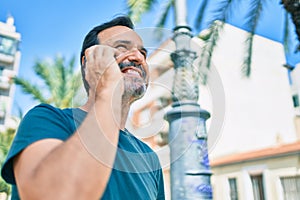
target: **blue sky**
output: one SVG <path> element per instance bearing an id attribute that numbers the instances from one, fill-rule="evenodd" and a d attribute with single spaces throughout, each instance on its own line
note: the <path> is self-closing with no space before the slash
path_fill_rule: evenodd
<path id="1" fill-rule="evenodd" d="M 113 0 L 109 1 L 99 0 L 51 0 L 46 1 L 26 0 L 1 0 L 0 5 L 0 21 L 6 21 L 7 15 L 12 15 L 15 20 L 15 25 L 18 32 L 21 33 L 22 40 L 20 45 L 21 53 L 21 61 L 18 75 L 27 78 L 33 79 L 34 75 L 32 67 L 36 59 L 53 58 L 57 54 L 61 54 L 68 60 L 75 54 L 79 66 L 79 54 L 84 36 L 94 26 L 111 19 L 117 15 L 126 13 L 126 4 L 125 0 Z M 268 35 L 276 41 L 280 40 L 282 33 L 280 30 L 283 23 L 282 17 L 283 15 L 281 6 L 278 0 L 274 0 L 266 6 L 266 11 L 263 15 L 264 19 L 262 25 L 259 25 L 259 33 L 263 36 Z M 17 105 L 21 107 L 25 112 L 35 104 L 29 95 L 25 95 L 17 88 L 14 101 L 13 114 L 17 114 Z M 137 28 L 145 28 L 154 26 L 161 8 L 158 4 L 147 14 L 143 15 L 142 22 L 136 25 Z M 193 21 L 201 1 L 197 0 L 187 0 L 188 4 L 188 23 L 193 26 Z M 243 7 L 239 5 L 234 8 L 231 22 L 239 27 L 243 27 L 243 22 L 240 17 L 243 12 Z M 167 28 L 171 30 L 174 26 L 172 14 L 168 19 Z M 210 3 L 213 4 L 219 0 L 211 0 Z M 250 0 L 242 0 L 245 2 Z"/>
<path id="2" fill-rule="evenodd" d="M 126 4 L 124 0 L 114 0 L 110 1 L 98 0 L 74 0 L 70 1 L 62 0 L 40 1 L 32 0 L 23 0 L 19 1 L 13 0 L 1 0 L 0 5 L 0 21 L 6 21 L 7 15 L 14 16 L 17 32 L 21 33 L 21 42 L 20 47 L 22 55 L 19 70 L 19 76 L 27 78 L 33 79 L 34 75 L 32 67 L 36 59 L 53 58 L 57 54 L 64 55 L 68 61 L 75 54 L 79 66 L 79 54 L 84 36 L 94 26 L 111 19 L 116 15 L 126 13 Z M 14 105 L 12 113 L 17 114 L 16 105 L 20 106 L 25 112 L 35 104 L 29 95 L 25 95 L 17 88 L 15 95 Z M 145 20 L 139 26 L 153 26 L 154 21 L 150 13 L 149 15 L 145 15 Z"/>

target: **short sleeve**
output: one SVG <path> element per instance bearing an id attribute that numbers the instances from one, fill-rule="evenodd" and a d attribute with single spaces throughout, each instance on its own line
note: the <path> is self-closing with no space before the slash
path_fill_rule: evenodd
<path id="1" fill-rule="evenodd" d="M 13 169 L 13 158 L 28 146 L 33 143 L 40 140 L 49 138 L 53 138 L 62 140 L 66 140 L 73 132 L 72 128 L 67 121 L 66 117 L 61 110 L 46 104 L 41 104 L 28 111 L 28 112 L 23 119 L 20 124 L 5 161 L 2 168 L 1 173 L 2 176 L 5 181 L 11 184 L 16 184 Z"/>
<path id="2" fill-rule="evenodd" d="M 158 191 L 157 200 L 165 200 L 164 184 L 163 173 L 161 168 L 159 171 L 158 169 Z"/>

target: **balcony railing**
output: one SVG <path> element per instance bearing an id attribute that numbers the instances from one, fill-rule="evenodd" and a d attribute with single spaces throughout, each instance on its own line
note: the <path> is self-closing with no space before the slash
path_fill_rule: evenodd
<path id="1" fill-rule="evenodd" d="M 4 63 L 11 64 L 14 62 L 14 56 L 12 55 L 8 55 L 0 52 L 0 61 Z"/>
<path id="2" fill-rule="evenodd" d="M 6 90 L 10 89 L 10 84 L 11 86 L 10 82 L 10 78 L 5 76 L 0 76 L 0 89 L 5 90 Z"/>

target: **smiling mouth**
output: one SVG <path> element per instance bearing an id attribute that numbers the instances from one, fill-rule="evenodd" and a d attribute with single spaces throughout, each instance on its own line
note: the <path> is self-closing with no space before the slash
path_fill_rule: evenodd
<path id="1" fill-rule="evenodd" d="M 122 62 L 118 64 L 119 66 L 121 71 L 126 68 L 129 67 L 138 67 L 138 65 L 136 63 L 132 62 Z"/>
<path id="2" fill-rule="evenodd" d="M 135 76 L 142 77 L 140 72 L 138 71 L 141 71 L 135 68 L 134 69 L 131 67 L 127 67 L 122 70 L 120 71 L 123 73 L 131 76 Z"/>
<path id="3" fill-rule="evenodd" d="M 142 66 L 139 65 L 133 62 L 127 62 L 123 63 L 119 63 L 119 66 L 122 73 L 132 76 L 137 76 L 143 78 L 144 76 L 144 72 Z"/>

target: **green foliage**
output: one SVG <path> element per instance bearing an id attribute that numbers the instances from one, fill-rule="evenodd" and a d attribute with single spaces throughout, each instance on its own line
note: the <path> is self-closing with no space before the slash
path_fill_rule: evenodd
<path id="1" fill-rule="evenodd" d="M 136 22 L 140 21 L 141 17 L 142 14 L 150 10 L 152 7 L 156 2 L 155 0 L 128 0 L 127 2 L 128 10 L 128 14 L 134 22 Z"/>
<path id="2" fill-rule="evenodd" d="M 198 9 L 197 15 L 195 21 L 195 25 L 196 29 L 200 29 L 200 25 L 202 24 L 203 15 L 205 10 L 207 6 L 208 0 L 203 0 L 201 4 Z"/>
<path id="3" fill-rule="evenodd" d="M 158 21 L 156 25 L 157 27 L 161 27 L 160 28 L 165 26 L 168 15 L 169 14 L 172 7 L 174 7 L 174 0 L 168 0 L 163 6 L 161 10 L 160 16 L 158 17 Z"/>
<path id="4" fill-rule="evenodd" d="M 237 1 L 229 0 L 224 0 L 217 3 L 213 9 L 213 17 L 210 23 L 208 30 L 204 30 L 209 32 L 209 34 L 202 35 L 202 32 L 197 36 L 205 42 L 203 50 L 200 55 L 203 60 L 199 63 L 199 67 L 205 66 L 208 70 L 210 68 L 211 60 L 214 48 L 217 44 L 218 39 L 223 26 L 227 19 L 227 16 L 233 13 L 238 9 L 232 6 L 237 5 Z M 251 0 L 249 9 L 246 16 L 245 25 L 248 25 L 249 31 L 246 38 L 245 43 L 245 54 L 241 68 L 242 73 L 248 78 L 251 74 L 251 65 L 253 42 L 254 33 L 259 22 L 262 10 L 262 5 L 264 0 Z M 145 0 L 140 2 L 148 6 L 139 7 L 131 2 L 136 2 L 138 1 L 127 0 L 128 5 L 128 12 L 130 16 L 134 16 L 134 20 L 140 20 L 143 13 L 150 11 L 157 1 L 153 0 Z M 208 0 L 202 0 L 199 6 L 197 14 L 194 23 L 196 30 L 199 30 L 203 20 L 203 16 L 209 2 Z M 175 5 L 174 0 L 167 0 L 168 3 L 166 3 L 165 9 L 160 9 L 164 12 L 160 16 L 157 26 L 161 27 L 165 25 L 165 21 L 172 7 L 176 6 Z M 287 38 L 288 30 L 285 30 L 285 38 Z M 216 25 L 220 23 L 218 22 L 222 22 L 222 25 Z M 198 70 L 199 72 L 204 70 Z"/>
<path id="5" fill-rule="evenodd" d="M 30 81 L 19 77 L 14 77 L 13 80 L 16 85 L 20 85 L 22 87 L 22 91 L 27 94 L 31 94 L 35 100 L 37 100 L 41 102 L 42 103 L 49 103 L 46 101 L 48 100 L 44 98 L 41 91 L 37 85 L 33 85 Z"/>
<path id="6" fill-rule="evenodd" d="M 244 76 L 249 77 L 251 73 L 251 65 L 253 48 L 253 44 L 254 34 L 261 15 L 262 9 L 262 1 L 264 0 L 252 0 L 250 8 L 248 12 L 248 17 L 246 23 L 249 27 L 249 32 L 247 33 L 247 37 L 245 43 L 245 52 L 244 60 L 242 66 L 242 70 Z"/>
<path id="7" fill-rule="evenodd" d="M 55 56 L 54 61 L 42 60 L 37 60 L 33 67 L 34 71 L 38 77 L 42 80 L 43 84 L 44 85 L 32 83 L 30 80 L 20 77 L 16 77 L 13 79 L 15 84 L 20 86 L 23 92 L 32 96 L 34 100 L 36 100 L 41 103 L 45 103 L 52 104 L 60 108 L 63 108 L 77 106 L 80 104 L 73 100 L 78 92 L 81 85 L 82 84 L 80 71 L 75 72 L 75 57 L 71 58 L 70 62 L 66 62 L 64 58 L 59 56 Z"/>
<path id="8" fill-rule="evenodd" d="M 204 44 L 200 57 L 201 58 L 199 63 L 198 70 L 200 77 L 201 82 L 204 86 L 206 84 L 207 80 L 207 74 L 202 70 L 204 66 L 206 69 L 210 69 L 213 52 L 219 38 L 220 33 L 224 26 L 224 22 L 222 21 L 214 21 L 214 22 L 210 27 L 207 34 L 205 36 L 201 35 L 197 36 L 201 39 L 203 39 L 204 43 Z"/>
<path id="9" fill-rule="evenodd" d="M 33 67 L 34 71 L 38 77 L 43 81 L 43 85 L 32 83 L 29 78 L 15 77 L 14 76 L 13 80 L 16 85 L 20 86 L 23 92 L 32 96 L 33 98 L 41 103 L 45 103 L 52 104 L 60 108 L 72 107 L 73 106 L 78 106 L 76 102 L 73 102 L 74 97 L 76 96 L 82 83 L 81 79 L 81 75 L 80 71 L 76 72 L 75 69 L 75 57 L 71 58 L 69 62 L 66 62 L 64 58 L 59 56 L 55 56 L 54 61 L 42 60 L 37 60 Z M 2 168 L 4 162 L 15 134 L 15 129 L 8 129 L 2 133 L 0 131 L 0 164 Z M 11 186 L 8 184 L 0 177 L 0 193 L 5 192 L 8 196 L 11 192 Z M 22 117 L 22 113 L 20 111 L 20 117 Z"/>
<path id="10" fill-rule="evenodd" d="M 12 141 L 14 137 L 16 129 L 8 129 L 4 132 L 0 132 L 0 167 L 1 169 L 4 162 L 10 147 Z M 0 175 L 0 193 L 3 192 L 7 194 L 8 196 L 11 192 L 11 186 L 4 181 Z"/>

